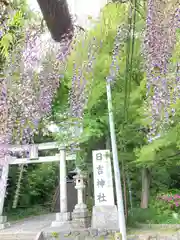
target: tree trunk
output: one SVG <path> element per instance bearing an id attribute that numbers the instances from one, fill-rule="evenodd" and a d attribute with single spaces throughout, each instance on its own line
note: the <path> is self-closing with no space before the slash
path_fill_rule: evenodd
<path id="1" fill-rule="evenodd" d="M 150 173 L 148 168 L 143 168 L 142 171 L 142 186 L 141 201 L 141 208 L 145 209 L 148 208 L 149 195 L 150 181 Z"/>
<path id="2" fill-rule="evenodd" d="M 45 21 L 53 39 L 58 42 L 62 41 L 67 35 L 70 39 L 72 38 L 74 27 L 73 29 L 73 24 L 71 15 L 69 11 L 67 0 L 37 0 L 37 1 L 39 5 Z"/>

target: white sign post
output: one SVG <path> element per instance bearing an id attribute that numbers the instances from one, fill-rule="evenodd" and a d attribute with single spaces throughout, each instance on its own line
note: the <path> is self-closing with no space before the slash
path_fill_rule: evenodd
<path id="1" fill-rule="evenodd" d="M 95 204 L 96 206 L 100 206 L 109 205 L 109 206 L 114 205 L 114 193 L 113 189 L 112 172 L 110 156 L 110 151 L 108 150 L 102 150 L 100 151 L 93 151 L 93 164 L 94 184 L 94 188 Z"/>
<path id="2" fill-rule="evenodd" d="M 118 227 L 118 222 L 117 207 L 115 206 L 114 199 L 114 192 L 112 176 L 112 171 L 110 155 L 110 151 L 108 150 L 99 150 L 97 151 L 93 151 L 93 164 L 94 186 L 94 195 L 95 205 L 93 208 L 92 223 L 92 227 L 98 229 L 105 229 L 116 230 Z"/>

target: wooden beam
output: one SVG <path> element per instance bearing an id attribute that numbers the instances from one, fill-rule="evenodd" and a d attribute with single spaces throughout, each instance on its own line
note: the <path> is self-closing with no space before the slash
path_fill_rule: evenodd
<path id="1" fill-rule="evenodd" d="M 56 156 L 50 156 L 40 157 L 37 159 L 33 160 L 25 158 L 12 158 L 12 161 L 8 164 L 12 165 L 21 164 L 26 164 L 41 163 L 53 162 L 57 162 L 60 161 L 59 154 L 54 155 Z M 76 156 L 75 154 L 71 154 L 70 156 L 70 154 L 66 156 L 66 160 L 75 160 Z"/>

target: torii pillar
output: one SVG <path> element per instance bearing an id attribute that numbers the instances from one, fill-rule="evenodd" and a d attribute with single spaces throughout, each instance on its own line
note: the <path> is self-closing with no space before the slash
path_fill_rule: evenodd
<path id="1" fill-rule="evenodd" d="M 2 166 L 1 164 L 0 175 L 0 230 L 10 226 L 10 223 L 7 222 L 7 217 L 5 216 L 3 216 L 4 200 L 5 202 L 6 191 L 8 178 L 9 168 L 9 164 L 10 156 L 5 156 L 5 160 L 3 164 Z"/>
<path id="2" fill-rule="evenodd" d="M 52 222 L 51 227 L 63 227 L 63 229 L 67 227 L 69 227 L 69 222 L 71 218 L 71 213 L 67 211 L 67 178 L 66 161 L 66 153 L 65 149 L 60 149 L 59 155 L 60 163 L 59 161 L 60 181 L 60 185 L 59 183 L 60 189 L 60 213 L 56 213 L 56 220 Z"/>

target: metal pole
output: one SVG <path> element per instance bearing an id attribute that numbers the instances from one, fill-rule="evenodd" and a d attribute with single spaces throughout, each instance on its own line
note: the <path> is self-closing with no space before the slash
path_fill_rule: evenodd
<path id="1" fill-rule="evenodd" d="M 124 209 L 122 192 L 121 181 L 120 171 L 118 158 L 118 154 L 116 140 L 115 130 L 113 112 L 112 100 L 111 91 L 111 85 L 110 81 L 107 80 L 106 86 L 107 92 L 108 111 L 109 115 L 109 122 L 111 141 L 112 150 L 113 160 L 113 165 L 114 169 L 115 181 L 116 194 L 118 211 L 119 227 L 120 231 L 122 235 L 122 240 L 126 240 L 126 225 L 124 213 Z"/>

